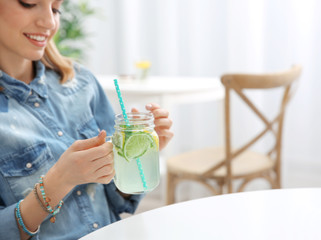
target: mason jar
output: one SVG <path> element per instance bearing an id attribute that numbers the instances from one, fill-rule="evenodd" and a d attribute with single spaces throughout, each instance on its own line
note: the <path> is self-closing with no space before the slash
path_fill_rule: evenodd
<path id="1" fill-rule="evenodd" d="M 124 193 L 133 194 L 139 194 L 145 192 L 151 191 L 157 187 L 160 181 L 159 158 L 159 139 L 157 134 L 154 129 L 154 118 L 152 113 L 148 112 L 142 112 L 134 113 L 127 113 L 127 118 L 121 114 L 115 115 L 115 131 L 112 137 L 115 173 L 114 181 L 118 189 Z"/>

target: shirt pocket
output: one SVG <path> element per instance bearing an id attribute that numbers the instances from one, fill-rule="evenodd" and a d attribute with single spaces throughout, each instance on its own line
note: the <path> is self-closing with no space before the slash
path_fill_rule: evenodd
<path id="1" fill-rule="evenodd" d="M 81 124 L 79 128 L 77 129 L 79 134 L 80 134 L 81 138 L 86 139 L 94 137 L 98 135 L 100 131 L 100 129 L 97 124 L 96 120 L 92 117 L 90 117 L 89 120 L 85 121 L 85 123 Z"/>
<path id="2" fill-rule="evenodd" d="M 18 200 L 24 198 L 33 188 L 35 183 L 39 182 L 39 177 L 46 174 L 50 168 L 53 163 L 53 156 L 47 144 L 43 142 L 40 142 L 21 149 L 14 153 L 9 154 L 2 157 L 0 155 L 0 172 L 5 180 L 6 186 L 0 186 L 3 187 L 7 190 L 11 191 L 17 201 Z"/>

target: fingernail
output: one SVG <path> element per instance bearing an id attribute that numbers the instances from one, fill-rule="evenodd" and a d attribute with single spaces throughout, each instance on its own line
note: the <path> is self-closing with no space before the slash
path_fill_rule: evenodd
<path id="1" fill-rule="evenodd" d="M 151 104 L 147 104 L 146 107 L 146 109 L 151 109 L 152 107 L 152 105 Z"/>
<path id="2" fill-rule="evenodd" d="M 99 137 L 101 137 L 103 134 L 103 130 L 101 130 L 98 136 Z"/>

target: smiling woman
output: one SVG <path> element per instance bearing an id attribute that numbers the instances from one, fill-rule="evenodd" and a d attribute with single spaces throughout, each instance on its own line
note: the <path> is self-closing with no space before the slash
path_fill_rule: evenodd
<path id="1" fill-rule="evenodd" d="M 59 19 L 60 7 L 63 1 L 42 1 L 18 0 L 8 2 L 0 1 L 1 6 L 0 10 L 2 22 L 0 22 L 1 30 L 6 30 L 5 34 L 1 34 L 0 40 L 3 45 L 1 46 L 1 53 L 3 54 L 8 53 L 12 59 L 17 58 L 16 61 L 24 61 L 20 58 L 21 54 L 30 60 L 37 60 L 42 57 L 42 61 L 46 67 L 50 68 L 56 71 L 60 74 L 62 83 L 73 77 L 74 73 L 71 61 L 61 56 L 54 45 L 55 44 L 49 43 L 54 35 L 57 31 L 59 26 Z M 32 80 L 32 72 L 27 73 L 21 72 L 16 77 L 25 82 L 28 83 Z M 10 68 L 9 64 L 0 63 L 3 71 L 10 73 L 15 70 Z"/>
<path id="2" fill-rule="evenodd" d="M 117 190 L 112 180 L 115 173 L 114 166 L 113 145 L 105 140 L 106 134 L 112 135 L 114 128 L 114 113 L 112 107 L 97 80 L 90 71 L 60 54 L 52 40 L 59 27 L 61 0 L 0 0 L 0 90 L 0 123 L 0 239 L 28 239 L 32 236 L 36 239 L 77 239 L 101 227 L 119 220 L 122 212 L 134 212 L 142 195 L 125 195 Z M 172 124 L 167 111 L 154 104 L 149 104 L 147 110 L 153 114 L 155 121 L 155 129 L 160 137 L 160 146 L 165 147 L 174 134 L 169 130 Z"/>

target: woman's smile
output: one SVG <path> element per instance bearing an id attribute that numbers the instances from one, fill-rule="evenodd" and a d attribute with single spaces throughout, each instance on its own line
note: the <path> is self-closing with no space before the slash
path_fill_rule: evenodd
<path id="1" fill-rule="evenodd" d="M 34 45 L 38 47 L 45 47 L 47 43 L 47 40 L 49 35 L 45 34 L 37 33 L 24 33 L 24 37 L 25 35 L 27 39 Z"/>
<path id="2" fill-rule="evenodd" d="M 9 60 L 14 63 L 25 60 L 30 61 L 38 60 L 43 57 L 45 48 L 47 47 L 49 42 L 57 31 L 59 26 L 59 22 L 60 14 L 59 9 L 62 3 L 60 0 L 9 0 L 11 1 L 4 0 L 0 0 L 0 48 L 1 56 L 0 63 L 4 62 L 8 63 Z M 11 71 L 7 69 L 8 72 Z"/>

